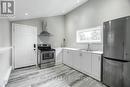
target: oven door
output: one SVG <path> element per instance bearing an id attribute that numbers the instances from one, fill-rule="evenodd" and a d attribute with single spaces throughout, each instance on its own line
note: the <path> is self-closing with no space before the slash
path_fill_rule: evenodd
<path id="1" fill-rule="evenodd" d="M 42 60 L 54 59 L 55 55 L 54 57 L 54 51 L 46 51 L 42 53 Z"/>

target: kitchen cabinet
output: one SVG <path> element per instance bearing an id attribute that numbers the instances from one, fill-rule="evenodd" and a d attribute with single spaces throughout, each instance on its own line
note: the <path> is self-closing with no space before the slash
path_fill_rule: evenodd
<path id="1" fill-rule="evenodd" d="M 78 50 L 72 50 L 64 49 L 63 52 L 63 63 L 77 70 L 90 76 L 100 81 L 101 79 L 101 54 L 84 51 Z"/>
<path id="2" fill-rule="evenodd" d="M 69 60 L 68 56 L 69 58 L 68 51 L 63 49 L 63 63 L 67 65 L 69 65 L 69 62 L 68 64 Z"/>
<path id="3" fill-rule="evenodd" d="M 79 56 L 79 51 L 69 50 L 63 50 L 63 63 L 73 68 L 79 69 L 80 67 L 80 66 L 79 59 L 80 61 Z"/>
<path id="4" fill-rule="evenodd" d="M 100 81 L 101 79 L 101 55 L 100 54 L 96 54 L 92 53 L 92 77 Z"/>
<path id="5" fill-rule="evenodd" d="M 72 61 L 72 65 L 71 66 L 76 69 L 79 70 L 80 68 L 81 63 L 79 62 L 81 61 L 80 57 L 80 53 L 77 49 L 76 51 L 74 50 L 70 50 L 70 52 L 72 59 L 71 57 Z"/>
<path id="6" fill-rule="evenodd" d="M 56 65 L 61 64 L 62 64 L 62 60 L 63 62 L 62 57 L 63 55 L 62 48 L 58 48 L 54 49 L 56 50 L 55 58 L 56 60 Z"/>
<path id="7" fill-rule="evenodd" d="M 80 53 L 80 57 L 81 61 L 80 59 L 81 63 L 81 71 L 88 75 L 91 75 L 91 66 L 92 68 L 91 63 L 91 53 L 89 52 L 82 52 Z"/>
<path id="8" fill-rule="evenodd" d="M 70 50 L 63 50 L 63 63 L 69 66 L 73 65 L 72 64 L 72 60 L 73 62 L 72 57 Z"/>

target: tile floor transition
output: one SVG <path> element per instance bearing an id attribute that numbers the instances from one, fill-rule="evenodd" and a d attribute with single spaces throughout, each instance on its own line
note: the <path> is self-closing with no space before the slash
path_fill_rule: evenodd
<path id="1" fill-rule="evenodd" d="M 69 67 L 62 64 L 60 65 L 58 65 L 50 68 L 42 69 L 41 69 L 34 67 L 25 68 L 12 71 L 11 76 L 10 76 L 8 84 L 7 83 L 6 87 L 106 87 L 106 86 L 99 82 L 86 75 L 83 74 Z"/>

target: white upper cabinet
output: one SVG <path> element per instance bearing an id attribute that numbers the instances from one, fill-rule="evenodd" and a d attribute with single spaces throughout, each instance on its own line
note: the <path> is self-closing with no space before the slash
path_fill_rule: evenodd
<path id="1" fill-rule="evenodd" d="M 102 42 L 102 38 L 103 30 L 102 26 L 100 26 L 96 27 L 87 29 L 78 30 L 76 35 L 77 37 L 76 36 L 77 40 L 77 43 L 101 43 Z"/>

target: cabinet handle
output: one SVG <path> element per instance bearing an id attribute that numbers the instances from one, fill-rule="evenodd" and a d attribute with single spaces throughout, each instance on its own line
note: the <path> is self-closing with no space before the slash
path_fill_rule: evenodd
<path id="1" fill-rule="evenodd" d="M 101 59 L 102 58 L 98 57 L 98 60 L 101 61 Z"/>
<path id="2" fill-rule="evenodd" d="M 128 54 L 129 53 L 126 53 L 126 57 Z"/>
<path id="3" fill-rule="evenodd" d="M 82 53 L 80 53 L 80 56 L 82 56 Z"/>

